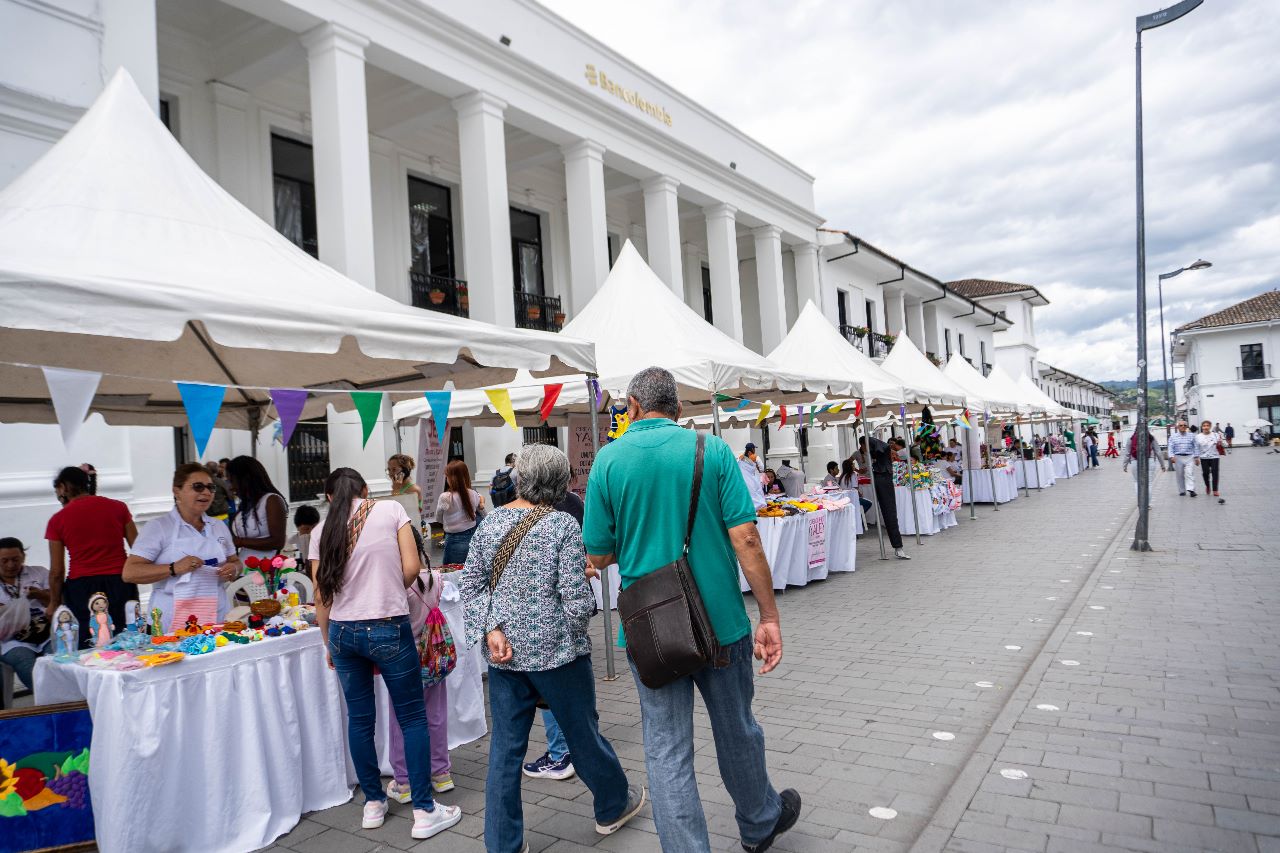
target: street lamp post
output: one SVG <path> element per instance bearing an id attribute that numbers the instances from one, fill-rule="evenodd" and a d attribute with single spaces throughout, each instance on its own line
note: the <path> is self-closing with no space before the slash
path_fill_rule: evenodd
<path id="1" fill-rule="evenodd" d="M 1162 285 L 1164 280 L 1171 279 L 1186 271 L 1191 271 L 1205 269 L 1212 266 L 1211 262 L 1199 259 L 1192 264 L 1158 276 L 1158 290 L 1161 333 L 1161 341 L 1162 369 L 1164 388 L 1164 411 L 1166 431 L 1166 443 L 1168 442 L 1171 429 L 1171 420 L 1174 414 L 1170 400 L 1170 388 L 1167 364 L 1171 357 L 1171 353 L 1166 360 L 1166 355 L 1169 351 L 1165 329 L 1163 307 Z"/>
<path id="2" fill-rule="evenodd" d="M 1137 323 L 1138 384 L 1139 394 L 1136 430 L 1138 518 L 1131 550 L 1149 551 L 1148 533 L 1150 488 L 1148 478 L 1150 469 L 1148 455 L 1147 396 L 1148 392 L 1145 271 L 1145 217 L 1144 210 L 1142 114 L 1141 39 L 1143 31 L 1163 26 L 1189 13 L 1201 4 L 1204 0 L 1183 0 L 1168 9 L 1136 18 L 1135 71 L 1136 100 L 1136 187 Z"/>

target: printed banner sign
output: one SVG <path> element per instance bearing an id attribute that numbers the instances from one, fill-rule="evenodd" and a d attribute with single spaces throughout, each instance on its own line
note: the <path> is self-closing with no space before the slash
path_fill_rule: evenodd
<path id="1" fill-rule="evenodd" d="M 443 490 L 444 470 L 447 459 L 447 444 L 439 440 L 436 430 L 435 418 L 419 418 L 418 445 L 416 465 L 416 482 L 421 490 L 424 515 L 429 518 L 434 517 L 438 501 Z"/>
<path id="2" fill-rule="evenodd" d="M 568 419 L 568 451 L 571 473 L 569 489 L 579 496 L 585 498 L 588 480 L 595 454 L 591 438 L 591 415 L 570 415 Z M 608 442 L 608 417 L 600 417 L 600 434 L 597 438 L 601 447 Z"/>
<path id="3" fill-rule="evenodd" d="M 807 515 L 808 525 L 808 570 L 820 569 L 827 562 L 827 549 L 826 510 L 818 510 Z"/>

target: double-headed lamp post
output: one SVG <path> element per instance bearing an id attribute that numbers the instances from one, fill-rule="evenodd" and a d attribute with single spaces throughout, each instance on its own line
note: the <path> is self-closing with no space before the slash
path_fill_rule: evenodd
<path id="1" fill-rule="evenodd" d="M 1144 208 L 1141 64 L 1142 33 L 1172 22 L 1192 11 L 1204 0 L 1183 0 L 1169 8 L 1136 19 L 1135 69 L 1136 99 L 1136 198 L 1137 311 L 1138 388 L 1139 394 L 1136 430 L 1138 518 L 1131 550 L 1149 551 L 1148 532 L 1150 485 L 1148 479 L 1150 468 L 1148 455 L 1150 451 L 1147 418 L 1147 396 L 1148 392 L 1146 319 L 1145 220 Z"/>
<path id="2" fill-rule="evenodd" d="M 1164 320 L 1162 286 L 1164 280 L 1171 279 L 1186 271 L 1192 271 L 1206 269 L 1212 266 L 1211 262 L 1202 259 L 1198 259 L 1190 265 L 1158 276 L 1158 290 L 1161 333 L 1161 341 L 1162 369 L 1164 388 L 1164 412 L 1167 441 L 1171 426 L 1170 422 L 1174 414 L 1171 403 L 1168 367 L 1168 363 L 1171 359 L 1171 354 L 1166 358 L 1168 351 Z"/>

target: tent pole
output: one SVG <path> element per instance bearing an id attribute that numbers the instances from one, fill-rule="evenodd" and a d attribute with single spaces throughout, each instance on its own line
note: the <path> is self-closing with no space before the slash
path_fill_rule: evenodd
<path id="1" fill-rule="evenodd" d="M 1036 456 L 1037 452 L 1036 445 L 1036 437 L 1033 427 L 1031 430 L 1032 435 L 1033 455 L 1033 462 L 1035 466 L 1035 470 L 1037 483 L 1037 490 L 1042 491 L 1043 487 L 1040 472 L 1040 458 Z"/>
<path id="2" fill-rule="evenodd" d="M 712 428 L 714 437 L 722 437 L 722 433 L 720 419 L 720 409 L 716 398 L 718 393 L 713 386 L 711 397 L 712 401 L 713 415 Z"/>
<path id="3" fill-rule="evenodd" d="M 877 535 L 880 552 L 880 559 L 884 560 L 888 559 L 884 541 L 884 519 L 879 503 L 875 485 L 876 478 L 870 445 L 872 437 L 865 420 L 865 399 L 860 407 L 863 414 L 860 419 L 863 435 L 866 442 L 866 456 L 868 477 L 871 481 L 873 509 L 877 523 Z M 855 449 L 857 447 L 855 435 Z"/>
<path id="4" fill-rule="evenodd" d="M 916 493 L 915 479 L 913 473 L 913 466 L 914 460 L 910 450 L 916 447 L 914 419 L 911 420 L 911 429 L 907 430 L 906 423 L 902 424 L 905 432 L 906 431 L 910 441 L 906 463 L 906 470 L 911 502 L 912 513 L 915 531 L 916 546 L 921 546 L 920 522 L 916 500 Z"/>
<path id="5" fill-rule="evenodd" d="M 1022 469 L 1024 484 L 1024 497 L 1029 498 L 1029 477 L 1026 472 L 1025 446 L 1022 437 L 1022 430 L 1021 415 L 1017 417 L 1015 432 L 1018 438 L 1018 450 L 1016 462 Z"/>
<path id="6" fill-rule="evenodd" d="M 610 595 L 609 566 L 599 569 L 601 588 L 606 666 L 606 681 L 612 681 L 617 679 L 614 654 L 616 641 L 613 635 Z M 588 402 L 591 413 L 591 439 L 593 451 L 593 464 L 599 453 L 599 413 L 593 393 L 592 382 L 593 376 L 587 378 Z"/>
<path id="7" fill-rule="evenodd" d="M 976 510 L 974 490 L 972 481 L 976 481 L 976 476 L 970 479 L 969 475 L 972 468 L 962 471 L 962 482 L 970 483 L 969 495 L 970 499 L 970 520 L 976 520 Z M 969 460 L 970 466 L 972 465 L 972 454 L 968 453 L 966 448 L 962 448 L 965 450 L 964 454 L 964 458 Z M 965 411 L 967 412 L 969 408 L 966 399 L 965 404 Z M 969 428 L 972 429 L 972 423 Z"/>
<path id="8" fill-rule="evenodd" d="M 996 493 L 996 482 L 992 465 L 992 459 L 990 435 L 989 430 L 989 420 L 984 409 L 984 436 L 987 452 L 986 463 L 987 463 L 992 495 L 994 511 L 999 511 L 999 502 Z"/>

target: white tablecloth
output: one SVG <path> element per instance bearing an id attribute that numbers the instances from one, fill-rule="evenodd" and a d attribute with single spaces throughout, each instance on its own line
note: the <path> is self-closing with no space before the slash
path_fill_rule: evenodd
<path id="1" fill-rule="evenodd" d="M 1073 477 L 1079 474 L 1081 469 L 1081 464 L 1078 451 L 1070 449 L 1066 455 L 1067 459 L 1067 476 Z"/>
<path id="2" fill-rule="evenodd" d="M 36 704 L 87 700 L 94 723 L 89 776 L 98 846 L 104 853 L 188 850 L 247 851 L 265 847 L 295 826 L 303 813 L 330 808 L 350 800 L 355 778 L 347 755 L 346 712 L 337 676 L 327 668 L 320 630 L 315 629 L 193 657 L 169 666 L 125 672 L 96 670 L 40 657 L 35 674 Z M 459 663 L 450 677 L 450 748 L 485 734 L 480 669 L 460 649 Z M 441 602 L 457 642 L 465 636 L 459 600 Z M 379 710 L 379 743 L 385 756 L 385 703 Z"/>
<path id="3" fill-rule="evenodd" d="M 1065 479 L 1070 476 L 1068 462 L 1068 455 L 1064 453 L 1052 453 L 1052 462 L 1055 478 L 1060 478 Z"/>
<path id="4" fill-rule="evenodd" d="M 780 518 L 758 518 L 758 525 L 763 547 L 771 570 L 774 590 L 782 590 L 789 586 L 803 586 L 811 581 L 825 579 L 830 572 L 849 572 L 855 570 L 857 518 L 862 514 L 857 504 L 833 511 L 821 511 Z M 809 562 L 810 551 L 809 540 L 810 523 L 822 521 L 825 538 L 825 559 L 811 568 Z M 744 592 L 750 590 L 745 578 L 740 571 L 740 585 Z"/>
<path id="5" fill-rule="evenodd" d="M 916 510 L 919 519 L 921 535 L 933 535 L 948 527 L 956 525 L 954 513 L 949 510 L 939 515 L 934 514 L 931 498 L 929 491 L 923 488 L 915 491 Z M 914 535 L 916 531 L 915 520 L 912 513 L 911 490 L 904 486 L 895 486 L 898 526 L 901 533 Z"/>
<path id="6" fill-rule="evenodd" d="M 970 500 L 971 488 L 973 501 L 979 503 L 1006 503 L 1016 499 L 1018 495 L 1015 469 L 1011 467 L 990 469 L 979 469 L 965 472 L 962 490 L 965 503 Z M 993 499 L 992 486 L 993 480 L 995 485 L 994 499 Z"/>
<path id="7" fill-rule="evenodd" d="M 1054 485 L 1056 478 L 1053 464 L 1050 460 L 1042 458 L 1034 461 L 1034 465 L 1039 469 L 1039 482 L 1037 482 L 1036 469 L 1031 461 L 1022 459 L 1015 459 L 1017 483 L 1017 488 L 1029 488 L 1046 487 Z"/>

